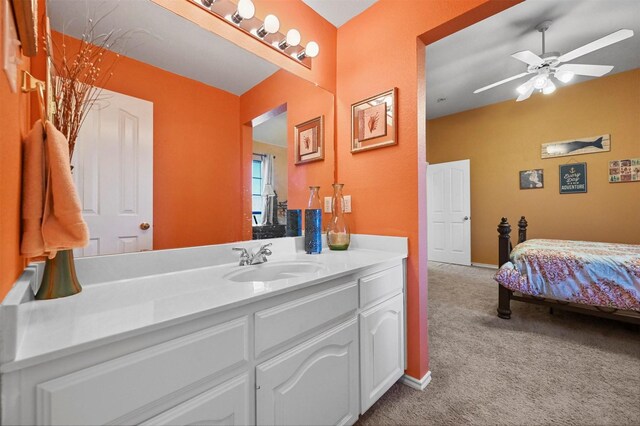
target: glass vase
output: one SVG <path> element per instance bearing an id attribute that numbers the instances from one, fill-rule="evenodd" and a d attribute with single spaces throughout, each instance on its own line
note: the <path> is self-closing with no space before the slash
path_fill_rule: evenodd
<path id="1" fill-rule="evenodd" d="M 73 250 L 59 250 L 54 258 L 46 260 L 42 282 L 38 291 L 35 297 L 38 300 L 43 300 L 52 299 L 70 296 L 79 293 L 82 289 L 76 275 Z"/>
<path id="2" fill-rule="evenodd" d="M 334 192 L 332 199 L 332 216 L 327 229 L 327 244 L 331 250 L 347 250 L 350 244 L 350 233 L 344 212 L 344 198 L 342 192 L 343 184 L 335 183 L 337 184 L 333 184 Z"/>
<path id="3" fill-rule="evenodd" d="M 319 254 L 322 250 L 322 238 L 321 234 L 322 228 L 322 208 L 319 195 L 319 186 L 310 186 L 310 195 L 308 207 L 305 211 L 305 250 L 307 254 Z"/>

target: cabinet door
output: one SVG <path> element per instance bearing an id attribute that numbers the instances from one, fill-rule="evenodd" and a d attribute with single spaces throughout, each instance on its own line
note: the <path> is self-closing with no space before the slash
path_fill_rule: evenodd
<path id="1" fill-rule="evenodd" d="M 249 411 L 250 399 L 249 378 L 248 374 L 244 374 L 219 385 L 143 423 L 143 426 L 152 425 L 156 426 L 165 425 L 245 425 L 251 423 Z"/>
<path id="2" fill-rule="evenodd" d="M 258 366 L 256 379 L 257 385 L 257 423 L 261 425 L 336 425 L 351 424 L 357 421 L 359 400 L 358 339 L 357 318 L 354 318 Z"/>
<path id="3" fill-rule="evenodd" d="M 402 293 L 360 314 L 361 364 L 361 413 L 363 413 L 404 374 L 404 329 L 403 302 Z"/>

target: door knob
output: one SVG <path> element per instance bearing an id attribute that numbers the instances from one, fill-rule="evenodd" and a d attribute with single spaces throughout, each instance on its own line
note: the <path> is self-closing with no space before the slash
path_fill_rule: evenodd
<path id="1" fill-rule="evenodd" d="M 150 228 L 150 224 L 146 222 L 144 222 L 140 224 L 140 229 L 143 230 L 148 230 Z"/>
<path id="2" fill-rule="evenodd" d="M 470 219 L 468 216 L 464 216 L 463 220 L 465 221 Z"/>

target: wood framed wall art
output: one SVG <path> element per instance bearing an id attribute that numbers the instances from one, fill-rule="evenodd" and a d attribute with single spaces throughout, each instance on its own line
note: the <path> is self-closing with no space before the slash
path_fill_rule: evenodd
<path id="1" fill-rule="evenodd" d="M 12 4 L 19 38 L 21 43 L 22 51 L 25 56 L 31 57 L 37 55 L 37 0 L 12 0 Z"/>
<path id="2" fill-rule="evenodd" d="M 324 116 L 320 116 L 295 126 L 294 138 L 295 144 L 295 149 L 294 153 L 296 165 L 314 161 L 324 160 Z"/>
<path id="3" fill-rule="evenodd" d="M 569 156 L 602 152 L 606 152 L 610 151 L 610 137 L 609 133 L 604 135 L 594 136 L 570 140 L 560 141 L 542 144 L 541 149 L 541 159 L 565 156 Z"/>
<path id="4" fill-rule="evenodd" d="M 351 145 L 351 152 L 354 153 L 398 144 L 397 143 L 397 88 L 394 88 L 351 105 L 352 142 Z"/>

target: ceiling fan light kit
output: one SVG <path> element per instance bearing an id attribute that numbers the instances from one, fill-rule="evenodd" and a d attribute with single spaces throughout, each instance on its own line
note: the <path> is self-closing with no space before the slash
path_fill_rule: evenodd
<path id="1" fill-rule="evenodd" d="M 503 84 L 530 75 L 534 75 L 526 82 L 518 86 L 515 91 L 520 95 L 515 101 L 519 102 L 528 99 L 536 89 L 546 95 L 555 92 L 556 86 L 552 80 L 552 77 L 565 84 L 571 81 L 575 75 L 598 77 L 605 75 L 612 70 L 613 66 L 604 65 L 570 64 L 565 63 L 574 59 L 631 37 L 635 34 L 630 29 L 622 29 L 594 41 L 564 54 L 557 52 L 546 52 L 545 40 L 545 34 L 552 22 L 544 21 L 536 26 L 536 30 L 542 34 L 542 54 L 539 56 L 528 50 L 517 52 L 511 55 L 515 59 L 527 64 L 527 71 L 475 90 L 474 93 L 479 93 Z"/>

